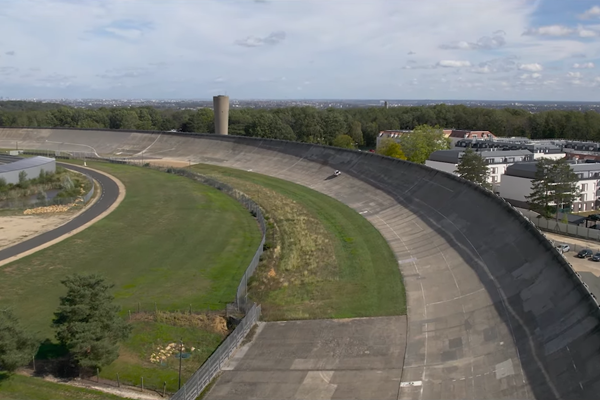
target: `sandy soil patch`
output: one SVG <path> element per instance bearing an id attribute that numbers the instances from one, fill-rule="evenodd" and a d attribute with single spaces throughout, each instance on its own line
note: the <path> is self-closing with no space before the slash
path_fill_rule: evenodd
<path id="1" fill-rule="evenodd" d="M 28 239 L 61 226 L 77 216 L 82 210 L 75 213 L 71 212 L 46 215 L 36 215 L 6 216 L 0 217 L 0 250 L 11 246 Z"/>
<path id="2" fill-rule="evenodd" d="M 174 160 L 168 159 L 162 159 L 160 160 L 150 160 L 147 162 L 151 165 L 153 165 L 163 167 L 171 167 L 182 168 L 187 167 L 194 164 L 187 161 Z"/>

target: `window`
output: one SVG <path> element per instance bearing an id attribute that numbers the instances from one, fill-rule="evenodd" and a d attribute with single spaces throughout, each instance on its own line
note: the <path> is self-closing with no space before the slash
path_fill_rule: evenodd
<path id="1" fill-rule="evenodd" d="M 581 187 L 581 191 L 587 191 L 588 184 L 582 184 Z"/>
<path id="2" fill-rule="evenodd" d="M 498 178 L 497 176 L 493 176 L 491 177 L 492 183 L 496 183 L 498 182 Z"/>
<path id="3" fill-rule="evenodd" d="M 491 168 L 491 173 L 492 175 L 496 175 L 498 171 L 497 172 L 497 168 L 493 167 L 495 168 Z"/>

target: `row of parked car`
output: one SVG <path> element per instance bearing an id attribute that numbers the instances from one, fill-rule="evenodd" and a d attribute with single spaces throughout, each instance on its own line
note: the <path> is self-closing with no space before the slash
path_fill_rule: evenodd
<path id="1" fill-rule="evenodd" d="M 600 252 L 594 253 L 592 250 L 588 249 L 583 249 L 577 253 L 576 257 L 583 259 L 589 258 L 593 261 L 600 262 Z M 556 244 L 556 249 L 560 252 L 564 254 L 570 251 L 570 246 L 567 244 L 558 244 L 557 246 Z"/>
<path id="2" fill-rule="evenodd" d="M 600 261 L 600 252 L 598 252 L 594 254 L 592 250 L 588 249 L 583 249 L 575 256 L 583 259 L 587 258 L 591 258 L 592 261 L 596 261 L 596 262 Z"/>

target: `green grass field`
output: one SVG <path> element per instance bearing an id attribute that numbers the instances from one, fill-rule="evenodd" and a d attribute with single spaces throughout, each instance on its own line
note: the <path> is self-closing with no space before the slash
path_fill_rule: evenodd
<path id="1" fill-rule="evenodd" d="M 101 163 L 88 165 L 114 175 L 126 185 L 127 194 L 122 204 L 111 214 L 84 231 L 49 248 L 0 268 L 0 307 L 13 306 L 23 323 L 42 339 L 54 337 L 50 324 L 60 296 L 66 291 L 59 282 L 65 275 L 75 272 L 99 272 L 115 285 L 114 291 L 118 304 L 122 305 L 124 317 L 131 310 L 154 311 L 155 306 L 162 311 L 188 310 L 191 305 L 192 311 L 223 310 L 226 303 L 233 301 L 239 280 L 255 252 L 261 237 L 257 222 L 246 209 L 233 199 L 217 190 L 188 179 L 144 168 Z M 177 389 L 172 385 L 175 366 L 156 367 L 147 358 L 157 345 L 182 338 L 200 348 L 184 365 L 188 377 L 220 343 L 225 334 L 205 323 L 205 330 L 183 326 L 167 326 L 156 321 L 136 321 L 134 325 L 134 335 L 122 346 L 121 357 L 102 373 L 111 380 L 119 372 L 122 380 L 134 383 L 143 375 L 148 385 L 161 388 L 164 381 L 171 383 L 170 390 Z"/>
<path id="2" fill-rule="evenodd" d="M 395 315 L 406 314 L 406 304 L 404 288 L 395 257 L 388 244 L 378 231 L 362 216 L 339 201 L 303 186 L 282 180 L 254 173 L 208 165 L 196 165 L 191 169 L 227 183 L 246 193 L 261 205 L 269 217 L 269 231 L 267 242 L 271 249 L 264 254 L 262 263 L 252 280 L 250 295 L 263 306 L 263 319 L 272 320 L 283 319 L 338 318 Z"/>
<path id="3" fill-rule="evenodd" d="M 39 378 L 34 378 L 18 375 L 9 375 L 0 374 L 0 400 L 21 400 L 25 399 L 48 400 L 120 400 L 124 398 L 93 390 L 89 390 L 81 388 L 45 381 Z"/>

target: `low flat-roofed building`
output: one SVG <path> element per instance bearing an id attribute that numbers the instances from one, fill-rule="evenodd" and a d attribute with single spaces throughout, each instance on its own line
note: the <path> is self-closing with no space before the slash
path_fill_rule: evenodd
<path id="1" fill-rule="evenodd" d="M 56 160 L 52 158 L 37 156 L 39 157 L 21 158 L 11 162 L 0 165 L 0 178 L 4 178 L 7 184 L 11 183 L 15 184 L 19 183 L 19 175 L 23 170 L 26 174 L 27 179 L 31 179 L 38 178 L 40 174 L 40 171 L 50 172 L 54 173 L 56 170 Z"/>

